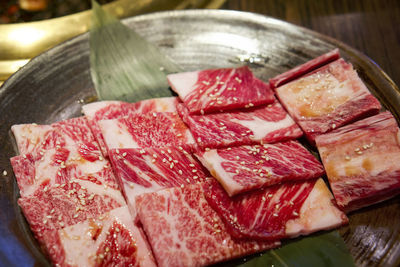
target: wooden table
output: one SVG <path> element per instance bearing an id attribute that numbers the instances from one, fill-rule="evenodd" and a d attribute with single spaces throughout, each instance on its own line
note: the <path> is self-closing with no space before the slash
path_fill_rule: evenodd
<path id="1" fill-rule="evenodd" d="M 364 53 L 374 61 L 400 86 L 400 0 L 394 0 L 288 0 L 227 0 L 222 8 L 236 10 L 247 11 L 262 14 L 286 21 L 318 32 L 327 35 L 343 42 Z"/>

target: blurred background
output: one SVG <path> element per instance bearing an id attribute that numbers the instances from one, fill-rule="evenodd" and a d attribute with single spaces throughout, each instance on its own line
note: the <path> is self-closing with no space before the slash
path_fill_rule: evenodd
<path id="1" fill-rule="evenodd" d="M 400 85 L 400 68 L 396 67 L 400 64 L 400 0 L 254 0 L 98 0 L 107 10 L 120 18 L 157 11 L 168 10 L 203 8 L 218 8 L 253 12 L 277 18 L 311 29 L 339 40 L 361 51 L 374 60 L 396 83 Z M 89 27 L 90 13 L 84 10 L 90 9 L 91 5 L 89 0 L 0 0 L 0 84 L 8 77 L 22 66 L 27 63 L 29 59 L 57 44 L 72 37 L 87 31 Z"/>

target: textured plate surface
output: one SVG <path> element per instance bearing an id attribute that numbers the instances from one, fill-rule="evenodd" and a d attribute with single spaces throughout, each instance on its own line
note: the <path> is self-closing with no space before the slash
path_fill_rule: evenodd
<path id="1" fill-rule="evenodd" d="M 330 50 L 336 47 L 340 48 L 342 56 L 353 64 L 369 88 L 396 117 L 400 119 L 400 94 L 398 88 L 374 62 L 359 52 L 335 40 L 296 26 L 277 20 L 255 14 L 230 11 L 191 10 L 155 13 L 136 17 L 125 20 L 127 24 L 150 41 L 160 46 L 162 50 L 185 69 L 189 71 L 203 68 L 226 67 L 247 63 L 258 77 L 266 81 L 271 77 Z M 15 153 L 9 129 L 13 124 L 33 122 L 40 123 L 50 123 L 79 115 L 82 102 L 91 100 L 95 94 L 89 72 L 89 56 L 88 35 L 85 34 L 54 48 L 34 59 L 9 79 L 0 89 L 0 176 L 0 266 L 18 266 L 49 265 L 41 253 L 17 204 L 18 190 L 9 160 Z M 358 266 L 400 266 L 400 197 L 396 198 L 354 213 L 350 215 L 350 225 L 340 230 Z M 3 176 L 3 170 L 8 174 Z"/>

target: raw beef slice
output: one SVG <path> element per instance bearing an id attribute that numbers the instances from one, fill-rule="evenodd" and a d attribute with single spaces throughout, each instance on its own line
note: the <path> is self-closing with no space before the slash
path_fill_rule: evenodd
<path id="1" fill-rule="evenodd" d="M 77 146 L 73 146 L 51 149 L 39 154 L 40 158 L 36 157 L 32 154 L 26 154 L 17 156 L 10 159 L 20 191 L 21 196 L 27 196 L 32 194 L 39 187 L 59 185 L 67 183 L 72 179 L 83 176 L 90 177 L 110 187 L 119 188 L 112 173 L 110 163 L 103 158 L 100 151 L 95 147 L 87 147 L 82 144 Z"/>
<path id="2" fill-rule="evenodd" d="M 210 207 L 204 196 L 202 185 L 196 184 L 183 187 L 176 187 L 142 195 L 137 197 L 138 213 L 139 217 L 147 236 L 157 262 L 159 267 L 180 266 L 204 266 L 262 251 L 278 246 L 280 243 L 277 241 L 260 242 L 256 241 L 238 240 L 232 238 L 218 214 Z"/>
<path id="3" fill-rule="evenodd" d="M 107 151 L 101 131 L 97 122 L 101 120 L 116 119 L 125 116 L 136 114 L 140 114 L 152 112 L 176 112 L 176 105 L 179 101 L 179 98 L 175 97 L 165 97 L 163 98 L 157 98 L 145 100 L 134 103 L 130 103 L 119 101 L 103 101 L 91 103 L 83 106 L 82 109 L 83 112 L 88 119 L 89 125 L 93 133 L 101 147 L 104 155 L 107 155 Z"/>
<path id="4" fill-rule="evenodd" d="M 184 122 L 188 125 L 197 143 L 200 148 L 218 148 L 239 145 L 261 143 L 270 143 L 299 138 L 303 133 L 301 130 L 289 115 L 277 101 L 273 104 L 260 106 L 252 109 L 202 115 L 190 115 L 188 111 L 183 104 L 178 104 L 177 109 Z"/>
<path id="5" fill-rule="evenodd" d="M 171 74 L 167 76 L 168 81 L 171 87 L 179 96 L 191 114 L 201 114 L 224 110 L 224 111 L 239 108 L 247 108 L 263 104 L 268 104 L 274 102 L 274 97 L 269 85 L 256 78 L 248 67 L 244 66 L 236 69 L 232 68 L 206 70 L 200 71 Z"/>
<path id="6" fill-rule="evenodd" d="M 343 59 L 339 59 L 314 71 L 302 77 L 276 88 L 277 96 L 293 118 L 300 125 L 309 141 L 313 144 L 315 143 L 315 137 L 367 116 L 378 113 L 381 107 L 379 101 L 370 93 L 357 74 L 350 63 L 346 63 Z"/>
<path id="7" fill-rule="evenodd" d="M 316 140 L 318 149 L 322 159 L 334 195 L 339 206 L 347 212 L 354 210 L 382 201 L 400 193 L 400 168 L 399 164 L 400 160 L 400 132 L 396 121 L 388 111 L 343 127 L 328 134 L 319 136 Z"/>
<path id="8" fill-rule="evenodd" d="M 99 147 L 89 128 L 86 118 L 83 117 L 79 117 L 58 122 L 50 125 L 25 124 L 13 125 L 11 129 L 15 137 L 19 152 L 21 154 L 33 153 L 34 155 L 38 155 L 39 153 L 49 149 L 82 144 L 91 147 Z"/>
<path id="9" fill-rule="evenodd" d="M 214 149 L 203 152 L 196 152 L 196 155 L 203 164 L 210 172 L 222 185 L 229 195 L 231 196 L 251 190 L 260 188 L 288 181 L 303 180 L 315 178 L 319 177 L 325 173 L 322 164 L 306 149 L 297 141 L 288 141 L 282 143 L 247 146 L 243 146 L 221 149 Z"/>
<path id="10" fill-rule="evenodd" d="M 338 48 L 331 51 L 316 58 L 309 61 L 290 70 L 275 77 L 270 79 L 269 82 L 271 89 L 273 89 L 304 75 L 314 70 L 327 64 L 340 58 L 340 54 Z"/>
<path id="11" fill-rule="evenodd" d="M 127 207 L 123 206 L 102 215 L 97 218 L 87 220 L 77 224 L 59 230 L 53 241 L 54 247 L 50 255 L 55 265 L 72 267 L 89 266 L 135 266 L 139 267 L 156 266 L 151 250 L 142 231 L 142 229 L 133 224 L 133 220 L 130 215 Z"/>
<path id="12" fill-rule="evenodd" d="M 109 156 L 113 166 L 114 171 L 123 191 L 132 215 L 136 218 L 136 210 L 135 197 L 144 193 L 152 192 L 166 188 L 182 186 L 189 184 L 204 182 L 205 179 L 210 176 L 207 170 L 189 153 L 181 147 L 177 148 L 169 147 L 171 148 L 154 148 L 132 149 L 114 149 L 110 150 Z"/>
<path id="13" fill-rule="evenodd" d="M 157 147 L 175 146 L 176 147 L 180 146 L 189 151 L 193 150 L 196 145 L 192 135 L 187 127 L 175 112 L 154 112 L 152 113 L 142 114 L 138 114 L 111 120 L 105 120 L 99 122 L 106 145 L 108 149 L 134 148 Z"/>
<path id="14" fill-rule="evenodd" d="M 37 240 L 48 249 L 50 244 L 48 242 L 54 234 L 55 231 L 64 227 L 78 223 L 89 218 L 94 218 L 108 211 L 127 204 L 119 190 L 104 186 L 97 180 L 93 181 L 90 177 L 82 177 L 79 179 L 75 179 L 65 184 L 49 187 L 43 185 L 30 195 L 19 198 L 18 203 L 22 210 Z"/>
<path id="15" fill-rule="evenodd" d="M 348 220 L 345 214 L 337 208 L 332 195 L 321 178 L 317 180 L 309 180 L 304 182 L 286 183 L 269 187 L 265 189 L 247 193 L 232 197 L 229 197 L 222 187 L 215 180 L 208 183 L 204 183 L 204 193 L 208 202 L 211 206 L 221 217 L 232 236 L 238 238 L 266 240 L 273 240 L 290 237 L 291 238 L 301 235 L 307 235 L 317 231 L 331 229 L 346 224 Z"/>

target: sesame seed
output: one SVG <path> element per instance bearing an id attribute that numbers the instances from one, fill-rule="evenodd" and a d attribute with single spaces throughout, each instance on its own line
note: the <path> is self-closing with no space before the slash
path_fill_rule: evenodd
<path id="1" fill-rule="evenodd" d="M 152 159 L 151 162 L 154 163 L 157 161 L 154 159 Z"/>
<path id="2" fill-rule="evenodd" d="M 79 215 L 78 214 L 74 214 L 73 218 L 77 218 Z"/>
<path id="3" fill-rule="evenodd" d="M 362 153 L 364 152 L 360 151 L 355 152 L 359 155 L 364 154 Z"/>
<path id="4" fill-rule="evenodd" d="M 181 176 L 183 173 L 183 171 L 182 170 L 178 170 L 178 172 Z"/>
<path id="5" fill-rule="evenodd" d="M 128 154 L 125 152 L 121 155 L 124 157 Z"/>
<path id="6" fill-rule="evenodd" d="M 240 172 L 237 168 L 235 171 L 236 174 L 239 174 Z"/>
<path id="7" fill-rule="evenodd" d="M 28 157 L 24 154 L 23 157 L 25 159 Z"/>
<path id="8" fill-rule="evenodd" d="M 265 196 L 262 196 L 262 200 L 265 201 L 266 200 Z"/>
<path id="9" fill-rule="evenodd" d="M 3 176 L 6 176 L 8 174 L 6 170 L 3 171 Z"/>
<path id="10" fill-rule="evenodd" d="M 275 217 L 278 217 L 278 214 L 277 213 L 273 213 L 274 218 Z"/>
<path id="11" fill-rule="evenodd" d="M 117 148 L 116 150 L 116 154 L 119 154 L 119 150 Z"/>
<path id="12" fill-rule="evenodd" d="M 175 135 L 178 137 L 181 137 L 182 135 L 183 134 L 179 133 Z"/>
<path id="13" fill-rule="evenodd" d="M 144 149 L 141 149 L 139 152 L 142 154 L 146 153 Z"/>
<path id="14" fill-rule="evenodd" d="M 290 206 L 291 205 L 294 205 L 294 202 L 293 201 L 289 201 Z"/>
<path id="15" fill-rule="evenodd" d="M 101 161 L 105 159 L 101 156 L 99 156 L 99 160 Z"/>
<path id="16" fill-rule="evenodd" d="M 234 102 L 235 101 L 239 101 L 238 100 L 236 97 L 233 97 Z"/>
<path id="17" fill-rule="evenodd" d="M 204 115 L 204 111 L 205 110 L 201 109 L 200 112 L 203 116 Z"/>
<path id="18" fill-rule="evenodd" d="M 360 148 L 357 148 L 353 151 L 357 152 L 360 151 Z"/>
<path id="19" fill-rule="evenodd" d="M 156 117 L 158 115 L 154 112 L 152 113 L 153 117 Z"/>
<path id="20" fill-rule="evenodd" d="M 345 156 L 345 159 L 348 161 L 351 159 L 350 156 Z"/>
<path id="21" fill-rule="evenodd" d="M 300 215 L 295 211 L 293 211 L 293 215 L 296 216 Z"/>
<path id="22" fill-rule="evenodd" d="M 184 188 L 184 184 L 181 184 L 181 188 Z"/>

